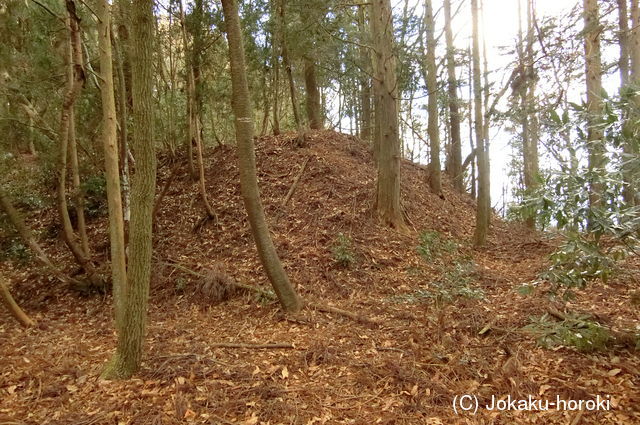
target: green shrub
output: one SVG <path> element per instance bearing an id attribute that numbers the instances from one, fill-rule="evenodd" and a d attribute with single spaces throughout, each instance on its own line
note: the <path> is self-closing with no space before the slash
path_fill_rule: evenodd
<path id="1" fill-rule="evenodd" d="M 454 253 L 459 246 L 454 242 L 444 238 L 438 231 L 423 231 L 419 237 L 419 244 L 417 248 L 418 253 L 426 260 L 430 261 L 442 255 L 442 253 Z"/>
<path id="2" fill-rule="evenodd" d="M 332 248 L 332 252 L 334 257 L 335 262 L 342 267 L 349 267 L 355 263 L 355 256 L 352 249 L 352 243 L 350 238 L 342 233 L 339 233 Z"/>
<path id="3" fill-rule="evenodd" d="M 85 210 L 88 217 L 97 217 L 105 215 L 107 211 L 106 179 L 103 175 L 97 175 L 95 176 L 90 176 L 81 183 L 81 190 L 84 194 Z"/>
<path id="4" fill-rule="evenodd" d="M 532 319 L 532 323 L 524 329 L 537 336 L 537 341 L 539 345 L 547 348 L 551 348 L 559 346 L 573 347 L 582 352 L 590 352 L 602 350 L 608 345 L 611 340 L 611 336 L 608 330 L 586 316 L 568 316 L 566 320 L 559 322 L 552 320 L 547 313 L 538 319 Z"/>
<path id="5" fill-rule="evenodd" d="M 10 238 L 5 239 L 5 240 L 0 248 L 0 259 L 5 260 L 15 260 L 21 263 L 26 263 L 31 257 L 31 253 L 28 247 L 24 245 L 22 241 L 19 237 L 15 236 Z"/>

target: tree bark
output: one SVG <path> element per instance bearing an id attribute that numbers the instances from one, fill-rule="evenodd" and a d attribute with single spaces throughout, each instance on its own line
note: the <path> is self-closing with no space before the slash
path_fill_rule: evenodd
<path id="1" fill-rule="evenodd" d="M 154 33 L 153 0 L 138 0 L 132 4 L 132 21 L 131 48 L 133 111 L 133 151 L 136 161 L 135 173 L 132 178 L 131 199 L 131 223 L 129 243 L 129 263 L 126 288 L 123 303 L 123 319 L 118 334 L 117 350 L 103 373 L 103 377 L 110 379 L 123 379 L 132 376 L 140 367 L 143 351 L 143 343 L 146 324 L 148 295 L 151 275 L 152 251 L 152 218 L 156 181 L 156 158 L 154 144 L 153 75 L 153 53 L 148 46 L 153 45 Z"/>
<path id="2" fill-rule="evenodd" d="M 316 65 L 314 59 L 309 56 L 304 56 L 304 71 L 306 95 L 306 110 L 310 128 L 318 130 L 323 128 L 323 124 L 320 94 L 317 81 L 316 72 Z"/>
<path id="3" fill-rule="evenodd" d="M 638 173 L 628 161 L 631 158 L 637 157 L 638 153 L 637 143 L 638 125 L 633 123 L 637 123 L 640 116 L 640 97 L 636 94 L 632 99 L 632 107 L 629 115 L 629 119 L 625 131 L 626 135 L 623 150 L 627 162 L 623 167 L 623 179 L 625 183 L 623 190 L 623 198 L 627 206 L 632 207 L 636 206 L 640 204 L 640 199 L 637 188 L 637 177 Z M 638 5 L 638 0 L 631 0 L 630 12 L 632 29 L 628 38 L 628 51 L 631 67 L 629 71 L 628 82 L 637 86 L 640 82 L 640 27 L 640 11 Z"/>
<path id="4" fill-rule="evenodd" d="M 85 75 L 82 63 L 82 55 L 79 21 L 74 0 L 65 0 L 66 7 L 68 14 L 67 23 L 69 32 L 68 47 L 68 78 L 65 96 L 63 102 L 60 122 L 59 139 L 59 163 L 57 189 L 58 210 L 60 215 L 65 242 L 71 251 L 74 257 L 87 274 L 89 279 L 94 283 L 98 283 L 96 272 L 88 257 L 76 240 L 68 211 L 66 196 L 66 180 L 69 139 L 74 104 L 85 81 Z"/>
<path id="5" fill-rule="evenodd" d="M 12 296 L 7 286 L 4 281 L 0 277 L 0 297 L 10 313 L 19 323 L 25 327 L 30 327 L 35 325 L 35 323 L 20 307 L 16 302 Z"/>
<path id="6" fill-rule="evenodd" d="M 375 105 L 376 109 L 375 114 L 379 132 L 378 137 L 379 142 L 377 164 L 378 171 L 377 178 L 376 203 L 376 211 L 383 224 L 396 228 L 405 228 L 401 209 L 400 194 L 400 141 L 399 137 L 396 68 L 396 58 L 393 51 L 393 30 L 390 0 L 373 0 L 371 19 L 374 53 L 374 92 L 376 99 Z"/>
<path id="7" fill-rule="evenodd" d="M 84 201 L 84 195 L 81 187 L 77 147 L 75 119 L 75 112 L 73 106 L 70 111 L 69 120 L 68 149 L 70 165 L 74 206 L 76 212 L 77 224 L 77 229 L 82 249 L 86 257 L 90 257 L 90 250 L 87 233 L 85 216 Z M 73 79 L 72 68 L 68 67 L 69 77 L 70 82 Z"/>
<path id="8" fill-rule="evenodd" d="M 435 24 L 433 13 L 432 0 L 425 0 L 425 15 L 424 20 L 426 39 L 426 53 L 425 58 L 426 64 L 426 83 L 428 94 L 428 130 L 430 148 L 429 183 L 432 191 L 437 194 L 442 193 L 441 174 L 438 105 L 437 71 L 435 49 L 436 49 L 435 28 Z"/>
<path id="9" fill-rule="evenodd" d="M 587 105 L 587 123 L 588 127 L 587 136 L 588 163 L 589 171 L 595 177 L 591 177 L 589 192 L 589 206 L 591 210 L 602 208 L 604 187 L 599 176 L 602 172 L 606 164 L 604 152 L 603 132 L 601 126 L 603 119 L 602 84 L 602 71 L 600 41 L 601 26 L 599 20 L 599 14 L 597 0 L 583 0 L 584 10 L 584 39 Z"/>
<path id="10" fill-rule="evenodd" d="M 452 21 L 451 12 L 451 0 L 444 0 L 445 22 L 445 35 L 447 51 L 447 77 L 449 116 L 449 124 L 451 141 L 450 152 L 451 156 L 449 162 L 451 168 L 450 172 L 453 179 L 454 188 L 461 193 L 464 192 L 463 174 L 463 170 L 461 166 L 462 161 L 461 134 L 461 119 L 458 104 L 457 82 L 455 70 L 456 66 L 455 59 L 455 47 L 453 41 Z"/>
<path id="11" fill-rule="evenodd" d="M 480 59 L 478 5 L 478 0 L 472 0 L 472 53 L 473 75 L 474 103 L 475 124 L 474 124 L 477 153 L 478 175 L 477 206 L 476 215 L 476 223 L 474 235 L 474 245 L 478 247 L 484 246 L 486 242 L 490 219 L 490 198 L 488 153 L 486 149 L 486 144 L 484 126 L 489 124 L 483 122 L 483 104 Z"/>
<path id="12" fill-rule="evenodd" d="M 98 4 L 98 41 L 100 56 L 100 64 L 102 115 L 102 138 L 105 162 L 106 185 L 108 202 L 111 266 L 113 294 L 116 323 L 119 332 L 123 332 L 122 322 L 124 317 L 123 310 L 123 301 L 127 286 L 124 222 L 124 218 L 120 184 L 119 162 L 117 132 L 117 121 L 115 103 L 111 42 L 110 7 L 107 0 L 100 0 Z"/>
<path id="13" fill-rule="evenodd" d="M 209 201 L 206 190 L 206 185 L 201 134 L 201 121 L 200 112 L 201 108 L 199 104 L 201 101 L 198 94 L 196 76 L 196 69 L 199 69 L 199 58 L 196 66 L 196 58 L 201 54 L 195 49 L 200 48 L 201 42 L 196 43 L 195 40 L 200 37 L 194 37 L 194 42 L 190 54 L 182 2 L 180 1 L 180 10 L 183 44 L 186 58 L 186 63 L 187 109 L 188 136 L 191 141 L 187 142 L 191 145 L 195 144 L 198 170 L 199 190 L 209 219 L 215 219 L 216 215 Z M 198 1 L 200 9 L 202 7 L 202 3 Z"/>
<path id="14" fill-rule="evenodd" d="M 359 49 L 360 63 L 360 86 L 361 110 L 360 139 L 367 141 L 371 141 L 372 129 L 372 124 L 371 119 L 372 115 L 371 94 L 371 56 L 368 48 L 366 47 L 369 42 L 368 38 L 368 28 L 366 20 L 365 5 L 358 6 L 358 23 L 360 34 L 360 45 Z"/>
<path id="15" fill-rule="evenodd" d="M 233 108 L 235 117 L 235 123 L 242 195 L 256 245 L 262 264 L 266 272 L 283 309 L 287 312 L 296 312 L 301 309 L 302 303 L 295 290 L 291 284 L 278 256 L 270 236 L 260 197 L 257 181 L 253 136 L 254 132 L 253 115 L 246 73 L 245 57 L 237 5 L 235 0 L 222 0 L 223 10 L 229 48 L 229 55 L 231 70 Z"/>

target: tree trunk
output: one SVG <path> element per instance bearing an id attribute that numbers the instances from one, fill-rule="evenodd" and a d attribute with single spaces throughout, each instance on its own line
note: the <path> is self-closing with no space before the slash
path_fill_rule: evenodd
<path id="1" fill-rule="evenodd" d="M 206 191 L 206 184 L 204 166 L 201 133 L 201 120 L 200 113 L 201 107 L 199 104 L 201 100 L 197 90 L 196 71 L 199 67 L 199 58 L 196 62 L 196 59 L 201 53 L 195 49 L 200 48 L 201 42 L 195 43 L 195 39 L 200 37 L 194 37 L 193 47 L 190 52 L 187 35 L 182 1 L 179 1 L 182 32 L 183 44 L 186 60 L 186 69 L 187 105 L 187 114 L 189 145 L 195 144 L 198 169 L 199 189 L 205 208 L 207 215 L 209 219 L 215 219 L 216 215 L 208 199 Z M 202 2 L 199 0 L 197 8 L 202 6 Z"/>
<path id="2" fill-rule="evenodd" d="M 65 241 L 77 261 L 86 272 L 90 280 L 94 283 L 98 283 L 95 270 L 86 253 L 77 242 L 69 216 L 66 197 L 66 184 L 67 162 L 70 131 L 73 115 L 73 108 L 76 100 L 85 81 L 85 76 L 82 61 L 81 40 L 80 36 L 79 19 L 76 13 L 76 7 L 73 0 L 66 0 L 66 6 L 68 14 L 67 22 L 69 34 L 67 53 L 68 57 L 68 64 L 67 87 L 63 102 L 60 122 L 59 139 L 59 163 L 57 189 L 58 210 L 60 215 Z"/>
<path id="3" fill-rule="evenodd" d="M 396 228 L 405 228 L 401 209 L 400 194 L 400 145 L 397 103 L 396 59 L 393 49 L 393 30 L 390 0 L 373 0 L 371 19 L 374 54 L 374 91 L 376 99 L 375 105 L 376 109 L 375 113 L 379 131 L 378 166 L 376 200 L 376 211 L 381 221 L 386 225 Z"/>
<path id="4" fill-rule="evenodd" d="M 132 178 L 131 207 L 131 222 L 129 242 L 129 264 L 127 276 L 127 286 L 122 304 L 123 308 L 123 318 L 118 334 L 117 348 L 114 356 L 103 373 L 103 377 L 109 379 L 128 378 L 139 369 L 142 358 L 152 260 L 152 218 L 156 181 L 156 160 L 154 144 L 153 77 L 153 53 L 148 45 L 153 45 L 154 34 L 153 0 L 138 0 L 132 4 L 132 25 L 131 48 L 133 111 L 133 151 L 136 161 L 135 173 Z"/>
<path id="5" fill-rule="evenodd" d="M 426 39 L 426 54 L 425 58 L 426 64 L 426 83 L 428 94 L 428 131 L 430 148 L 429 183 L 432 191 L 437 194 L 442 193 L 441 174 L 440 151 L 439 121 L 438 112 L 438 98 L 437 75 L 436 58 L 435 51 L 436 47 L 435 30 L 435 23 L 433 15 L 432 0 L 425 0 L 425 15 L 424 20 Z"/>
<path id="6" fill-rule="evenodd" d="M 285 26 L 285 4 L 284 0 L 274 0 L 277 6 L 276 29 L 279 39 L 279 45 L 281 50 L 281 54 L 289 85 L 294 121 L 299 134 L 302 134 L 302 126 L 298 107 L 297 92 L 293 75 L 292 65 L 289 54 L 287 36 Z"/>
<path id="7" fill-rule="evenodd" d="M 361 120 L 359 137 L 363 140 L 371 141 L 372 126 L 371 119 L 372 110 L 371 99 L 371 56 L 368 48 L 365 47 L 369 42 L 367 35 L 368 26 L 366 20 L 365 5 L 358 6 L 358 23 L 360 34 L 360 39 L 361 47 L 359 47 L 360 65 L 361 69 L 360 74 Z"/>
<path id="8" fill-rule="evenodd" d="M 490 219 L 490 214 L 489 173 L 488 154 L 486 147 L 484 125 L 488 125 L 488 123 L 483 123 L 483 104 L 480 59 L 478 9 L 478 0 L 472 0 L 472 32 L 473 36 L 472 49 L 473 77 L 474 101 L 475 125 L 474 124 L 476 141 L 478 172 L 478 180 L 476 222 L 474 237 L 474 245 L 478 247 L 484 246 L 486 242 Z"/>
<path id="9" fill-rule="evenodd" d="M 242 195 L 256 245 L 262 264 L 277 295 L 283 309 L 287 312 L 296 312 L 301 309 L 302 303 L 295 290 L 291 284 L 278 256 L 272 241 L 270 235 L 260 198 L 256 174 L 255 154 L 253 140 L 253 115 L 246 73 L 245 58 L 240 23 L 236 0 L 222 0 L 223 11 L 227 34 L 231 71 L 233 108 L 235 116 L 235 123 Z"/>
<path id="10" fill-rule="evenodd" d="M 603 207 L 603 195 L 604 187 L 599 177 L 604 169 L 605 165 L 603 134 L 601 126 L 603 119 L 602 84 L 602 67 L 601 62 L 600 39 L 601 26 L 600 26 L 597 0 L 584 0 L 584 41 L 586 73 L 587 108 L 588 116 L 587 120 L 588 130 L 587 138 L 588 160 L 588 165 L 590 172 L 593 176 L 590 181 L 589 198 L 589 206 L 591 210 Z"/>
<path id="11" fill-rule="evenodd" d="M 86 257 L 90 257 L 90 250 L 88 240 L 86 225 L 84 205 L 84 195 L 81 187 L 78 158 L 75 119 L 75 112 L 73 107 L 70 112 L 69 121 L 68 149 L 70 164 L 72 188 L 76 214 L 77 223 L 76 227 L 78 232 L 82 249 Z M 72 74 L 69 79 L 73 79 Z"/>
<path id="12" fill-rule="evenodd" d="M 535 111 L 535 97 L 536 75 L 534 67 L 533 48 L 534 37 L 533 6 L 531 0 L 527 0 L 527 25 L 526 48 L 521 24 L 519 31 L 519 46 L 518 50 L 520 78 L 522 82 L 519 88 L 519 94 L 521 101 L 522 139 L 523 178 L 525 193 L 529 194 L 536 190 L 538 183 L 538 162 L 537 119 Z M 525 218 L 525 223 L 529 229 L 535 229 L 535 211 Z M 522 1 L 519 1 L 519 21 L 521 21 L 521 7 Z"/>
<path id="13" fill-rule="evenodd" d="M 0 277 L 0 297 L 10 313 L 19 323 L 25 327 L 30 327 L 35 325 L 35 323 L 20 307 L 16 302 L 12 296 L 7 286 Z"/>
<path id="14" fill-rule="evenodd" d="M 111 264 L 113 294 L 116 324 L 119 332 L 123 332 L 122 324 L 123 318 L 123 301 L 127 286 L 124 222 L 120 182 L 117 131 L 117 121 L 115 105 L 111 42 L 110 7 L 107 0 L 100 0 L 98 4 L 98 39 L 100 58 L 102 117 L 102 138 L 105 162 L 106 184 L 108 203 Z"/>
<path id="15" fill-rule="evenodd" d="M 450 173 L 453 178 L 454 188 L 460 192 L 464 192 L 463 175 L 463 171 L 461 166 L 462 160 L 461 135 L 461 119 L 458 104 L 457 82 L 455 70 L 456 66 L 455 59 L 455 47 L 453 41 L 452 21 L 451 12 L 451 0 L 444 0 L 445 22 L 445 36 L 447 47 L 447 77 L 449 115 L 450 138 L 451 138 L 450 154 L 451 156 L 449 162 L 451 168 Z"/>
<path id="16" fill-rule="evenodd" d="M 628 207 L 640 205 L 640 200 L 636 184 L 638 172 L 634 169 L 633 165 L 628 162 L 628 158 L 633 158 L 638 156 L 637 140 L 638 129 L 638 125 L 632 123 L 637 123 L 640 118 L 640 97 L 636 94 L 632 99 L 633 106 L 629 115 L 629 122 L 625 132 L 626 134 L 623 150 L 627 162 L 623 167 L 623 179 L 625 183 L 623 190 L 623 198 Z M 640 11 L 638 5 L 638 0 L 631 0 L 631 5 L 630 9 L 632 30 L 628 39 L 628 54 L 631 65 L 628 78 L 628 82 L 636 86 L 640 83 L 640 30 L 638 26 L 640 25 Z"/>
<path id="17" fill-rule="evenodd" d="M 121 189 L 124 221 L 128 222 L 130 217 L 129 202 L 129 169 L 128 146 L 128 118 L 127 89 L 125 77 L 124 66 L 126 59 L 125 45 L 123 40 L 119 37 L 112 37 L 113 54 L 117 75 L 117 91 L 118 95 L 117 102 L 117 110 L 118 126 L 120 130 L 118 141 L 118 148 L 122 185 Z"/>
<path id="18" fill-rule="evenodd" d="M 316 67 L 314 59 L 308 56 L 304 56 L 304 71 L 306 95 L 306 107 L 307 117 L 309 121 L 309 125 L 311 129 L 323 129 L 323 124 L 322 113 L 320 100 L 320 93 L 318 87 L 316 75 Z"/>
<path id="19" fill-rule="evenodd" d="M 619 39 L 620 56 L 619 61 L 619 66 L 621 82 L 621 87 L 625 87 L 629 83 L 630 75 L 630 71 L 629 67 L 630 63 L 629 42 L 629 20 L 627 4 L 628 0 L 617 0 L 618 8 L 618 17 L 619 29 L 618 33 Z M 636 5 L 638 0 L 631 0 L 636 1 Z"/>

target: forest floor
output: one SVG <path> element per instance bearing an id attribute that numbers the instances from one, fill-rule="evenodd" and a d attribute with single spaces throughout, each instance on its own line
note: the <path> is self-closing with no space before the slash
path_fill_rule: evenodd
<path id="1" fill-rule="evenodd" d="M 0 263 L 0 273 L 11 283 L 14 296 L 39 325 L 32 329 L 19 329 L 5 311 L 0 309 L 0 424 L 299 424 L 640 424 L 640 355 L 620 346 L 587 353 L 560 346 L 543 349 L 525 327 L 542 318 L 550 305 L 548 284 L 525 286 L 538 278 L 558 241 L 494 217 L 488 247 L 476 251 L 469 245 L 474 225 L 474 201 L 454 192 L 446 180 L 442 198 L 430 192 L 423 167 L 403 162 L 403 206 L 409 230 L 400 232 L 380 226 L 372 215 L 376 172 L 366 145 L 352 137 L 326 131 L 309 133 L 306 147 L 296 147 L 293 134 L 257 140 L 257 162 L 263 201 L 275 243 L 291 279 L 305 300 L 320 301 L 364 316 L 378 323 L 374 324 L 307 308 L 297 316 L 284 316 L 275 301 L 243 292 L 219 294 L 215 290 L 224 279 L 269 287 L 258 260 L 242 204 L 234 148 L 214 147 L 206 152 L 207 188 L 219 220 L 198 225 L 205 209 L 183 163 L 160 208 L 156 229 L 154 267 L 143 369 L 129 381 L 104 381 L 98 378 L 116 343 L 110 295 L 79 296 L 36 269 L 12 260 Z M 639 329 L 640 309 L 630 301 L 640 278 L 637 261 L 609 283 L 594 283 L 561 308 L 571 312 L 592 314 L 612 329 Z M 592 400 L 599 396 L 610 402 L 609 411 L 491 411 L 485 408 L 493 398 L 528 398 L 544 400 Z M 56 216 L 50 209 L 28 215 L 48 253 L 71 273 L 75 268 L 55 230 Z M 107 253 L 106 216 L 89 223 L 95 258 L 105 260 Z M 453 410 L 454 399 L 469 393 L 481 404 L 476 414 Z M 174 166 L 161 160 L 158 185 L 161 189 Z M 297 189 L 286 206 L 282 202 L 307 158 Z M 250 344 L 280 343 L 289 348 L 259 348 Z M 431 239 L 418 250 L 423 232 Z M 351 264 L 341 265 L 335 259 L 341 254 Z M 226 348 L 220 343 L 248 344 Z"/>

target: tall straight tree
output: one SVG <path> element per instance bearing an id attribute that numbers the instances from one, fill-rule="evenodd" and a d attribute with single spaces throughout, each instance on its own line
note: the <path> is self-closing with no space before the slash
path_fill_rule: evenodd
<path id="1" fill-rule="evenodd" d="M 371 11 L 371 22 L 373 42 L 373 54 L 375 111 L 377 135 L 373 138 L 378 140 L 377 155 L 377 170 L 376 212 L 383 223 L 395 228 L 404 228 L 400 199 L 400 140 L 399 136 L 396 67 L 396 59 L 393 49 L 393 31 L 392 16 L 390 0 L 373 0 Z"/>
<path id="2" fill-rule="evenodd" d="M 116 116 L 112 62 L 111 28 L 110 21 L 110 6 L 107 0 L 99 0 L 98 5 L 98 39 L 100 55 L 100 75 L 102 83 L 100 86 L 102 103 L 102 134 L 105 164 L 106 184 L 108 203 L 112 280 L 117 331 L 122 333 L 121 324 L 123 317 L 123 299 L 127 285 L 125 244 L 123 211 L 119 173 L 119 163 Z"/>
<path id="3" fill-rule="evenodd" d="M 537 117 L 535 111 L 536 72 L 534 68 L 533 45 L 534 41 L 533 0 L 527 0 L 527 30 L 526 41 L 523 37 L 522 25 L 520 23 L 519 36 L 519 45 L 518 49 L 520 78 L 522 82 L 519 87 L 521 103 L 523 170 L 524 189 L 529 193 L 535 190 L 538 185 L 539 168 L 538 164 Z M 535 225 L 535 217 L 532 213 L 526 220 L 527 227 L 533 229 Z M 522 0 L 519 1 L 519 22 L 522 22 L 521 10 Z"/>
<path id="4" fill-rule="evenodd" d="M 426 83 L 428 94 L 428 132 L 430 148 L 429 183 L 432 191 L 439 194 L 442 190 L 441 179 L 440 146 L 438 110 L 438 96 L 437 77 L 436 54 L 435 22 L 433 14 L 433 9 L 432 0 L 425 0 L 425 15 L 424 19 L 426 39 L 426 53 L 425 57 L 427 74 L 427 79 Z"/>
<path id="5" fill-rule="evenodd" d="M 254 131 L 253 114 L 246 72 L 245 57 L 237 5 L 235 0 L 222 0 L 223 11 L 229 48 L 230 67 L 232 86 L 232 101 L 235 118 L 235 124 L 240 174 L 241 192 L 260 259 L 283 309 L 287 312 L 298 312 L 302 307 L 302 302 L 289 280 L 276 251 L 270 235 L 260 197 L 257 179 L 253 139 Z"/>
<path id="6" fill-rule="evenodd" d="M 640 83 L 640 27 L 640 10 L 638 6 L 638 0 L 631 0 L 630 12 L 631 18 L 631 31 L 628 38 L 627 49 L 630 62 L 630 68 L 628 71 L 628 82 L 636 86 Z M 633 107 L 630 114 L 629 124 L 625 130 L 626 135 L 623 147 L 626 159 L 633 158 L 638 156 L 638 137 L 639 131 L 637 123 L 640 116 L 640 97 L 636 94 L 632 99 Z M 637 188 L 637 173 L 630 161 L 627 161 L 623 167 L 623 177 L 625 184 L 623 191 L 623 199 L 628 206 L 636 206 L 640 204 L 640 199 Z M 621 51 L 622 49 L 622 39 L 621 37 Z"/>
<path id="7" fill-rule="evenodd" d="M 132 179 L 131 192 L 131 215 L 129 245 L 129 260 L 123 305 L 123 317 L 119 327 L 117 348 L 114 356 L 103 373 L 104 378 L 114 379 L 131 377 L 139 368 L 141 363 L 146 322 L 148 297 L 151 274 L 152 250 L 152 218 L 156 181 L 156 158 L 153 140 L 154 128 L 153 92 L 153 51 L 148 47 L 154 36 L 153 0 L 139 0 L 132 2 L 131 25 L 131 52 L 133 111 L 133 141 L 132 145 L 135 162 L 135 172 Z"/>
<path id="8" fill-rule="evenodd" d="M 478 170 L 477 207 L 476 216 L 476 223 L 474 235 L 474 246 L 485 246 L 490 222 L 490 202 L 489 161 L 484 129 L 483 127 L 489 123 L 484 123 L 483 116 L 483 95 L 481 78 L 480 55 L 479 32 L 479 19 L 478 0 L 472 0 L 472 49 L 474 104 L 475 121 L 474 126 L 476 143 Z"/>
<path id="9" fill-rule="evenodd" d="M 369 49 L 366 47 L 369 42 L 369 32 L 366 20 L 366 5 L 359 5 L 357 14 L 360 44 L 359 49 L 360 70 L 359 75 L 361 112 L 360 117 L 361 121 L 360 126 L 360 132 L 359 136 L 362 140 L 371 141 L 372 126 L 371 81 L 371 55 Z"/>
<path id="10" fill-rule="evenodd" d="M 588 165 L 591 176 L 589 195 L 589 202 L 591 210 L 601 207 L 603 203 L 602 199 L 604 187 L 598 176 L 605 167 L 605 152 L 602 127 L 603 118 L 602 85 L 602 71 L 600 41 L 600 34 L 602 30 L 600 26 L 598 5 L 597 0 L 583 0 L 585 68 L 586 80 L 587 114 L 587 135 Z"/>
<path id="11" fill-rule="evenodd" d="M 459 102 L 457 90 L 457 85 L 455 55 L 455 48 L 453 38 L 451 8 L 451 0 L 444 0 L 445 24 L 445 36 L 447 51 L 446 57 L 447 63 L 447 82 L 448 94 L 449 122 L 451 141 L 451 145 L 449 153 L 451 157 L 448 162 L 450 165 L 450 173 L 453 178 L 454 188 L 460 192 L 464 192 L 461 145 L 461 120 L 459 110 Z"/>

